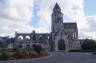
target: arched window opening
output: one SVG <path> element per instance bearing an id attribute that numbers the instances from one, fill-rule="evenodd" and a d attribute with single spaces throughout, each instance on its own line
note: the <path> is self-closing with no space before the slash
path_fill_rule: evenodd
<path id="1" fill-rule="evenodd" d="M 26 36 L 26 40 L 27 38 L 29 41 L 30 37 L 31 36 Z"/>
<path id="2" fill-rule="evenodd" d="M 23 36 L 20 35 L 18 38 L 19 40 L 23 40 Z"/>
<path id="3" fill-rule="evenodd" d="M 60 39 L 58 42 L 58 49 L 61 50 L 65 50 L 65 43 L 63 39 Z"/>
<path id="4" fill-rule="evenodd" d="M 50 36 L 48 36 L 48 39 L 50 39 Z"/>

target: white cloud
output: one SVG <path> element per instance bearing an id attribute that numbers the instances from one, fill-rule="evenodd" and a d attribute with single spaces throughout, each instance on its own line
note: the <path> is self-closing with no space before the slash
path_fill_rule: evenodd
<path id="1" fill-rule="evenodd" d="M 26 0 L 28 1 L 24 0 L 17 0 L 19 1 L 15 0 L 5 0 L 5 2 L 0 8 L 1 9 L 0 12 L 1 12 L 0 16 L 9 18 L 16 19 L 23 21 L 29 21 L 32 19 L 30 19 L 32 16 L 32 7 L 33 1 L 31 0 Z"/>
<path id="2" fill-rule="evenodd" d="M 87 20 L 89 25 L 89 27 L 85 29 L 85 34 L 84 32 L 85 36 L 87 36 L 88 37 L 96 40 L 96 16 L 95 15 L 93 16 L 87 16 Z"/>
<path id="3" fill-rule="evenodd" d="M 31 26 L 30 27 L 28 23 L 31 21 L 33 15 L 32 10 L 33 12 L 33 0 L 3 0 L 2 4 L 3 3 L 4 4 L 0 5 L 0 35 L 14 35 L 15 30 L 16 31 L 21 32 L 31 32 L 33 28 Z"/>
<path id="4" fill-rule="evenodd" d="M 96 32 L 94 31 L 92 32 L 87 32 L 84 34 L 88 37 L 87 38 L 96 40 Z"/>
<path id="5" fill-rule="evenodd" d="M 83 33 L 82 37 L 83 36 L 85 32 L 84 29 L 90 28 L 89 27 L 89 25 L 86 17 L 84 11 L 84 3 L 83 5 L 84 1 L 85 0 L 35 0 L 35 4 L 36 4 L 40 7 L 40 11 L 38 12 L 38 16 L 40 16 L 40 20 L 39 25 L 40 25 L 38 29 L 40 33 L 40 29 L 41 30 L 44 30 L 42 31 L 41 32 L 45 31 L 46 33 L 46 31 L 50 32 L 51 26 L 50 28 L 51 20 L 51 16 L 53 8 L 56 2 L 58 3 L 61 8 L 62 12 L 64 15 L 64 22 L 77 22 L 79 31 L 79 34 Z M 81 36 L 81 35 L 79 36 L 80 38 Z"/>
<path id="6" fill-rule="evenodd" d="M 77 22 L 79 31 L 79 37 L 85 37 L 89 36 L 94 38 L 94 37 L 96 34 L 95 30 L 96 31 L 95 25 L 96 23 L 96 16 L 87 16 L 85 15 L 84 6 L 84 0 L 3 0 L 3 3 L 0 2 L 0 26 L 1 32 L 0 30 L 0 35 L 6 35 L 10 34 L 13 35 L 15 31 L 24 32 L 31 32 L 33 28 L 34 29 L 37 31 L 35 32 L 50 32 L 51 30 L 51 16 L 53 8 L 56 2 L 58 3 L 61 8 L 62 12 L 64 15 L 64 22 Z M 33 9 L 34 3 L 36 6 L 37 4 L 40 9 L 37 13 L 40 18 L 40 21 L 36 24 L 40 26 L 37 28 L 34 28 L 28 24 L 32 19 L 34 12 L 33 14 Z"/>

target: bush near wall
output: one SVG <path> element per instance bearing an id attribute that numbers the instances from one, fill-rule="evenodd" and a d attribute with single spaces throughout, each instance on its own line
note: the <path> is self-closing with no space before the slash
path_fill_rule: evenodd
<path id="1" fill-rule="evenodd" d="M 96 50 L 96 41 L 94 40 L 89 39 L 85 39 L 82 45 L 82 49 L 85 50 Z"/>
<path id="2" fill-rule="evenodd" d="M 70 50 L 70 52 L 96 52 L 96 41 L 91 39 L 85 39 L 82 45 L 81 44 L 82 49 L 80 50 Z"/>

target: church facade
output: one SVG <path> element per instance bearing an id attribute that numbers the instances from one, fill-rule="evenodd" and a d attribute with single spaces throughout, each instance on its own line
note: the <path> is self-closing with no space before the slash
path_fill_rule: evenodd
<path id="1" fill-rule="evenodd" d="M 14 47 L 20 47 L 24 48 L 28 47 L 32 48 L 33 45 L 36 44 L 42 45 L 44 47 L 48 50 L 55 51 L 63 50 L 67 51 L 72 50 L 77 50 L 81 48 L 80 45 L 80 43 L 78 39 L 78 32 L 77 23 L 63 23 L 63 15 L 60 8 L 58 4 L 56 2 L 54 9 L 53 8 L 52 19 L 51 32 L 49 33 L 35 33 L 35 31 L 34 31 L 31 33 L 17 33 L 16 31 L 15 37 L 15 41 L 14 45 L 15 43 Z"/>

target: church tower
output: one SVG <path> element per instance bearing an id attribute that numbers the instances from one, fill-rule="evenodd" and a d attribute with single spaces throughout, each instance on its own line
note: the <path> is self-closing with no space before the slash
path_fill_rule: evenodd
<path id="1" fill-rule="evenodd" d="M 62 35 L 63 30 L 64 32 L 63 25 L 63 15 L 60 8 L 58 4 L 56 2 L 54 9 L 53 8 L 52 19 L 52 24 L 51 28 L 53 36 L 54 39 L 56 35 L 61 34 Z"/>
<path id="2" fill-rule="evenodd" d="M 58 50 L 58 42 L 59 40 L 64 39 L 64 26 L 63 26 L 63 15 L 59 6 L 56 2 L 54 9 L 53 9 L 53 13 L 52 13 L 52 26 L 51 26 L 51 30 L 52 30 L 52 39 L 54 43 L 54 49 L 56 51 Z M 62 47 L 62 49 L 65 49 Z M 64 40 L 63 40 L 64 41 Z M 64 45 L 63 46 L 64 46 Z"/>
<path id="3" fill-rule="evenodd" d="M 80 43 L 77 38 L 79 37 L 77 37 L 78 33 L 77 27 L 76 23 L 63 23 L 63 13 L 62 13 L 60 8 L 58 4 L 56 3 L 53 9 L 52 18 L 52 23 L 51 30 L 52 30 L 51 34 L 52 42 L 50 42 L 54 45 L 52 45 L 52 49 L 55 51 L 62 50 L 69 51 L 67 50 L 78 49 L 80 48 Z"/>
<path id="4" fill-rule="evenodd" d="M 52 27 L 51 28 L 53 33 L 58 33 L 59 30 L 60 32 L 60 29 L 63 25 L 63 15 L 60 8 L 58 4 L 56 2 L 54 9 L 53 8 L 52 19 Z"/>

